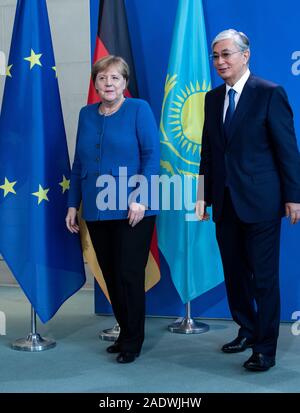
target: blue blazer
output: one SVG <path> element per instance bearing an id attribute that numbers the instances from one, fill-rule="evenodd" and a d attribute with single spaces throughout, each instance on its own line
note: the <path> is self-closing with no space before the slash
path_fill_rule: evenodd
<path id="1" fill-rule="evenodd" d="M 300 202 L 300 158 L 295 135 L 292 111 L 285 92 L 282 87 L 251 75 L 245 85 L 232 119 L 229 139 L 225 140 L 223 128 L 223 109 L 226 90 L 225 84 L 207 93 L 205 103 L 205 120 L 203 130 L 201 160 L 199 173 L 204 175 L 204 197 L 206 202 L 213 207 L 213 218 L 216 223 L 221 219 L 225 185 L 229 187 L 231 198 L 237 214 L 242 221 L 249 223 L 275 219 L 284 215 L 284 203 L 289 202 Z"/>
<path id="2" fill-rule="evenodd" d="M 128 189 L 124 197 L 124 187 L 120 188 L 121 183 L 127 185 L 130 177 L 137 174 L 144 175 L 148 184 L 152 175 L 159 175 L 159 164 L 160 160 L 159 147 L 159 141 L 156 123 L 152 112 L 147 102 L 140 99 L 129 98 L 125 100 L 121 107 L 115 114 L 106 117 L 98 113 L 99 103 L 85 106 L 80 111 L 74 161 L 71 174 L 71 181 L 68 202 L 68 206 L 78 208 L 82 202 L 84 219 L 90 221 L 114 219 L 126 219 L 128 212 L 127 198 L 132 191 L 138 188 L 139 184 Z M 147 208 L 145 215 L 153 215 L 158 213 L 157 209 L 152 208 L 150 185 L 148 186 L 148 196 L 146 200 Z M 97 199 L 103 201 L 107 206 L 107 210 L 100 210 L 96 203 Z M 110 181 L 112 191 L 105 190 Z"/>

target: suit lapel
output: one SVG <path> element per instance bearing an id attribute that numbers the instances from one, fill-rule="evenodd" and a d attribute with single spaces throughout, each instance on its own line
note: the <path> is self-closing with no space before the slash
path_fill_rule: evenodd
<path id="1" fill-rule="evenodd" d="M 228 138 L 228 144 L 231 141 L 238 127 L 243 121 L 244 116 L 245 116 L 251 107 L 254 100 L 256 96 L 255 86 L 255 82 L 254 78 L 250 74 L 250 76 L 244 87 L 237 106 L 234 113 L 230 126 L 230 132 Z"/>
<path id="2" fill-rule="evenodd" d="M 216 124 L 218 128 L 218 132 L 219 140 L 220 143 L 224 148 L 225 142 L 224 136 L 223 119 L 224 102 L 225 98 L 226 88 L 225 84 L 219 89 L 218 94 L 216 97 L 215 110 L 213 111 L 217 114 Z"/>

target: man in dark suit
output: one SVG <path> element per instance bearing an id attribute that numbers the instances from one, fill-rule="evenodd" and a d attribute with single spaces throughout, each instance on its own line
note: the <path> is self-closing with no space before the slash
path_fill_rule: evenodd
<path id="1" fill-rule="evenodd" d="M 300 157 L 296 141 L 293 122 L 293 115 L 285 92 L 282 87 L 254 76 L 250 72 L 248 66 L 250 54 L 249 40 L 243 33 L 230 29 L 218 34 L 212 44 L 212 56 L 215 68 L 225 83 L 207 93 L 205 103 L 205 119 L 203 128 L 201 161 L 199 174 L 204 176 L 204 200 L 197 200 L 196 212 L 200 220 L 210 219 L 205 207 L 213 205 L 213 219 L 216 223 L 216 235 L 222 259 L 229 305 L 233 319 L 240 327 L 237 338 L 221 347 L 224 353 L 236 353 L 252 347 L 253 355 L 243 364 L 246 369 L 256 371 L 264 371 L 275 365 L 275 358 L 280 318 L 279 273 L 279 251 L 281 218 L 285 215 L 290 218 L 292 224 L 296 224 L 300 218 Z"/>

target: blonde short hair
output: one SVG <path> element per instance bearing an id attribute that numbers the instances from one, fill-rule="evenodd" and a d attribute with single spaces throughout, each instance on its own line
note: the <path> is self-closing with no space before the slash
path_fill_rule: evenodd
<path id="1" fill-rule="evenodd" d="M 125 78 L 126 82 L 126 86 L 128 85 L 130 73 L 129 67 L 125 60 L 121 57 L 119 56 L 109 55 L 100 59 L 93 64 L 91 74 L 93 83 L 95 84 L 96 78 L 98 74 L 98 73 L 102 72 L 106 70 L 111 66 L 115 65 L 118 66 L 118 70 L 123 77 Z"/>

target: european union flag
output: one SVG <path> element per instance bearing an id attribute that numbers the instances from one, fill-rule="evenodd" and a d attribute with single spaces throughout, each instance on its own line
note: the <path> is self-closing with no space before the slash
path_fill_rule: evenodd
<path id="1" fill-rule="evenodd" d="M 210 75 L 204 17 L 201 0 L 179 0 L 171 50 L 160 124 L 161 150 L 161 174 L 166 174 L 171 178 L 177 176 L 182 183 L 182 194 L 172 186 L 170 194 L 174 202 L 171 206 L 171 210 L 162 210 L 158 218 L 158 235 L 159 247 L 169 266 L 173 282 L 183 302 L 188 302 L 219 284 L 223 279 L 223 274 L 221 262 L 215 236 L 214 224 L 210 222 L 195 222 L 194 210 L 179 209 L 178 201 L 184 206 L 192 205 L 191 199 L 186 203 L 186 198 L 193 198 L 193 187 L 197 187 L 197 180 L 199 169 L 201 146 L 201 137 L 204 118 L 204 101 L 206 92 L 210 89 Z M 196 201 L 196 189 L 194 195 Z"/>
<path id="2" fill-rule="evenodd" d="M 77 291 L 86 282 L 79 238 L 69 234 L 65 227 L 66 204 L 69 185 L 70 168 L 53 51 L 46 4 L 46 0 L 18 0 L 15 19 L 0 119 L 0 252 L 42 321 L 47 322 L 56 312 L 65 300 Z"/>

